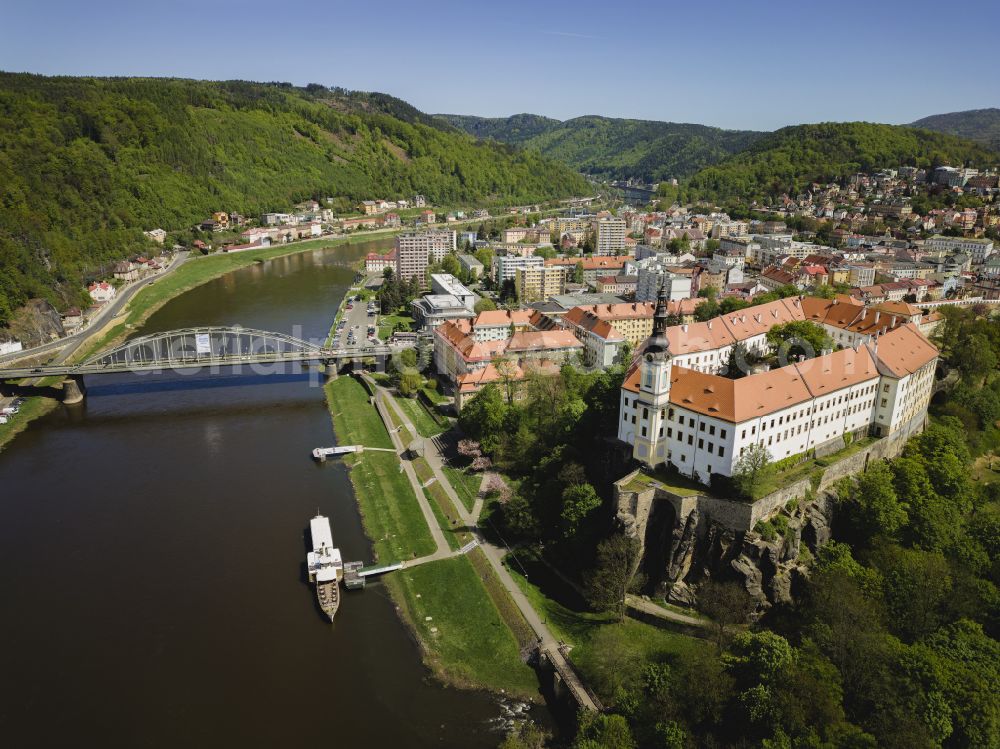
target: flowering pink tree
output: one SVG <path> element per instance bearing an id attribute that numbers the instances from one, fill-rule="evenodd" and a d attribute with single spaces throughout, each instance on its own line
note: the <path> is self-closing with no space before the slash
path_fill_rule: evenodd
<path id="1" fill-rule="evenodd" d="M 492 462 L 490 458 L 486 456 L 479 456 L 474 458 L 471 464 L 472 470 L 478 472 L 487 470 L 492 467 Z"/>
<path id="2" fill-rule="evenodd" d="M 457 449 L 460 455 L 472 459 L 479 458 L 482 454 L 480 443 L 471 439 L 463 439 L 459 441 Z"/>

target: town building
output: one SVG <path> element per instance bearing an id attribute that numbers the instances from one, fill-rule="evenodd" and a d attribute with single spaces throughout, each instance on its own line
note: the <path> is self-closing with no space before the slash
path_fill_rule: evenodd
<path id="1" fill-rule="evenodd" d="M 615 256 L 622 254 L 626 246 L 625 240 L 626 236 L 626 223 L 624 219 L 607 217 L 599 219 L 596 223 L 596 244 L 595 251 L 596 255 Z"/>
<path id="2" fill-rule="evenodd" d="M 116 296 L 117 290 L 112 284 L 103 281 L 101 282 L 91 283 L 88 287 L 88 293 L 92 300 L 97 304 L 102 304 L 112 300 Z"/>
<path id="3" fill-rule="evenodd" d="M 844 435 L 884 437 L 923 421 L 930 400 L 938 351 L 909 321 L 863 343 L 782 367 L 734 379 L 677 365 L 667 325 L 666 299 L 658 301 L 652 334 L 627 374 L 621 392 L 618 439 L 631 446 L 634 458 L 650 466 L 669 464 L 683 474 L 710 486 L 715 475 L 732 476 L 738 459 L 751 444 L 765 447 L 770 460 L 779 460 L 813 450 L 831 449 L 845 444 Z M 744 311 L 756 319 L 759 314 L 750 308 Z"/>
<path id="4" fill-rule="evenodd" d="M 367 273 L 383 273 L 386 268 L 392 268 L 395 273 L 396 265 L 397 252 L 395 248 L 383 254 L 373 252 L 366 254 L 365 265 L 365 269 Z"/>
<path id="5" fill-rule="evenodd" d="M 994 251 L 994 244 L 992 240 L 980 238 L 952 237 L 938 235 L 927 239 L 924 243 L 924 248 L 931 251 L 960 252 L 968 254 L 971 258 L 972 264 L 976 265 L 983 264 Z"/>
<path id="6" fill-rule="evenodd" d="M 515 279 L 518 270 L 524 268 L 540 268 L 545 266 L 545 260 L 541 257 L 503 254 L 505 255 L 494 255 L 492 262 L 494 281 L 498 287 L 506 281 Z"/>
<path id="7" fill-rule="evenodd" d="M 468 254 L 460 254 L 458 258 L 460 266 L 464 272 L 468 274 L 470 279 L 477 280 L 483 277 L 484 273 L 484 265 L 475 256 Z"/>
<path id="8" fill-rule="evenodd" d="M 544 300 L 565 292 L 567 271 L 565 267 L 557 266 L 519 267 L 515 273 L 515 287 L 518 299 L 521 303 Z"/>
<path id="9" fill-rule="evenodd" d="M 441 262 L 446 255 L 456 251 L 456 233 L 452 230 L 432 230 L 428 231 L 400 234 L 395 237 L 396 263 L 396 277 L 402 280 L 408 280 L 416 276 L 423 283 L 428 264 Z"/>

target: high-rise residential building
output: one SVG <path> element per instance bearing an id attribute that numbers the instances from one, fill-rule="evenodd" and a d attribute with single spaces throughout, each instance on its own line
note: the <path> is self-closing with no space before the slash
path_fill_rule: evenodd
<path id="1" fill-rule="evenodd" d="M 396 276 L 404 281 L 417 276 L 423 283 L 428 265 L 442 260 L 449 253 L 456 252 L 456 232 L 452 230 L 435 230 L 423 232 L 399 234 L 396 238 Z"/>
<path id="2" fill-rule="evenodd" d="M 565 293 L 566 285 L 566 268 L 559 266 L 538 266 L 534 267 L 521 267 L 516 270 L 515 283 L 518 299 L 522 302 L 545 300 L 553 296 Z"/>
<path id="3" fill-rule="evenodd" d="M 597 221 L 596 244 L 596 255 L 622 255 L 625 248 L 626 224 L 624 219 L 616 218 L 602 218 Z"/>
<path id="4" fill-rule="evenodd" d="M 498 286 L 507 280 L 516 280 L 516 273 L 519 268 L 538 268 L 545 265 L 545 259 L 539 256 L 501 255 L 497 255 L 493 257 L 492 264 L 495 282 Z"/>

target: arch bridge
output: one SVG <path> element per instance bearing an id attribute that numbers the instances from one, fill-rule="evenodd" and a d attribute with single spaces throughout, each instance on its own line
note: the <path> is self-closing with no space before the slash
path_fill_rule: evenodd
<path id="1" fill-rule="evenodd" d="M 222 368 L 243 365 L 260 365 L 302 362 L 329 364 L 372 357 L 383 367 L 386 359 L 401 348 L 382 344 L 337 348 L 327 348 L 289 335 L 236 326 L 228 327 L 213 326 L 188 328 L 151 334 L 131 339 L 114 348 L 96 355 L 80 363 L 0 369 L 0 381 L 55 376 L 70 378 L 81 391 L 79 398 L 72 395 L 66 398 L 67 402 L 82 399 L 82 377 L 87 376 L 119 373 Z"/>

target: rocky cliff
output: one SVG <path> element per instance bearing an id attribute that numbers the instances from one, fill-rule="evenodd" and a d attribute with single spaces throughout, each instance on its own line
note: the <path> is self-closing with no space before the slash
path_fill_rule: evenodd
<path id="1" fill-rule="evenodd" d="M 646 576 L 649 592 L 681 605 L 695 605 L 699 585 L 710 579 L 738 581 L 756 602 L 759 614 L 777 603 L 792 601 L 808 573 L 803 557 L 804 550 L 811 554 L 830 539 L 830 530 L 835 496 L 827 491 L 813 498 L 792 501 L 757 530 L 738 532 L 713 518 L 708 511 L 694 507 L 681 514 L 685 507 L 649 489 L 653 494 L 647 498 L 650 515 L 644 522 L 629 511 L 636 505 L 632 502 L 620 502 L 618 518 L 627 531 L 639 537 L 643 546 L 641 570 Z"/>
<path id="2" fill-rule="evenodd" d="M 30 299 L 25 305 L 17 310 L 10 322 L 9 329 L 0 330 L 0 335 L 6 335 L 22 342 L 26 349 L 42 344 L 64 335 L 63 325 L 58 311 L 47 301 L 43 299 Z"/>

